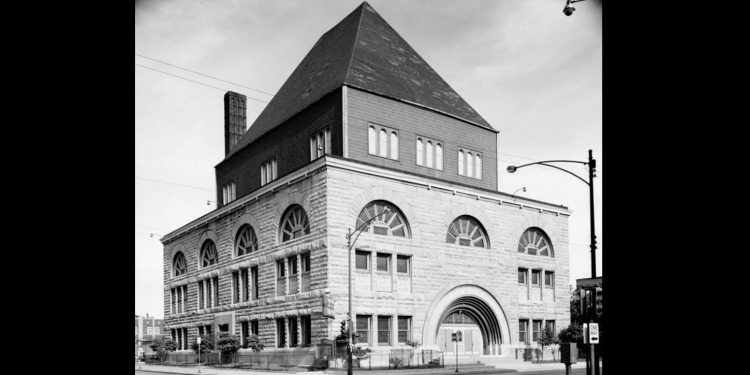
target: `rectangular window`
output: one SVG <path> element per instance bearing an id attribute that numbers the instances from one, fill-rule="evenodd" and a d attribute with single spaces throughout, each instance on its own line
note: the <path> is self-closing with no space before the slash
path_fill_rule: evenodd
<path id="1" fill-rule="evenodd" d="M 254 267 L 251 269 L 252 289 L 252 299 L 255 300 L 259 298 L 259 287 L 258 282 L 259 278 L 258 273 L 258 267 Z"/>
<path id="2" fill-rule="evenodd" d="M 443 142 L 418 136 L 416 146 L 416 164 L 420 166 L 441 170 L 443 169 Z"/>
<path id="3" fill-rule="evenodd" d="M 411 256 L 398 255 L 397 258 L 397 273 L 409 275 L 411 273 L 410 260 Z"/>
<path id="4" fill-rule="evenodd" d="M 553 287 L 554 285 L 554 272 L 550 271 L 545 271 L 545 286 Z"/>
<path id="5" fill-rule="evenodd" d="M 220 304 L 218 292 L 219 290 L 219 279 L 220 278 L 217 277 L 213 278 L 213 286 L 212 291 L 214 302 L 214 306 L 219 306 Z"/>
<path id="6" fill-rule="evenodd" d="M 212 281 L 209 279 L 205 279 L 204 282 L 206 286 L 206 294 L 207 292 L 206 299 L 206 308 L 210 308 L 213 306 Z"/>
<path id="7" fill-rule="evenodd" d="M 371 123 L 368 128 L 368 153 L 374 155 L 395 160 L 398 160 L 399 149 L 398 142 L 398 130 L 393 129 Z"/>
<path id="8" fill-rule="evenodd" d="M 286 278 L 285 263 L 286 263 L 285 259 L 281 259 L 276 262 L 277 270 L 277 285 L 276 296 L 282 296 L 286 294 Z"/>
<path id="9" fill-rule="evenodd" d="M 289 323 L 290 343 L 290 347 L 296 347 L 299 345 L 298 338 L 298 329 L 297 318 L 295 317 L 291 317 L 287 319 Z"/>
<path id="10" fill-rule="evenodd" d="M 532 341 L 536 342 L 539 340 L 542 321 L 540 320 L 533 320 L 532 333 Z"/>
<path id="11" fill-rule="evenodd" d="M 553 320 L 546 320 L 545 323 L 545 328 L 552 331 L 554 334 L 555 330 L 555 321 Z"/>
<path id="12" fill-rule="evenodd" d="M 302 288 L 301 292 L 310 292 L 310 253 L 305 253 L 300 256 L 301 260 L 301 264 L 302 274 L 301 273 L 302 281 Z"/>
<path id="13" fill-rule="evenodd" d="M 242 287 L 241 294 L 242 292 L 242 301 L 244 302 L 249 300 L 250 294 L 250 288 L 248 273 L 248 269 L 241 269 L 240 274 L 240 280 Z"/>
<path id="14" fill-rule="evenodd" d="M 391 316 L 378 316 L 378 345 L 390 345 L 390 328 Z"/>
<path id="15" fill-rule="evenodd" d="M 527 271 L 529 271 L 525 268 L 518 268 L 518 283 L 521 284 L 526 285 L 527 283 Z"/>
<path id="16" fill-rule="evenodd" d="M 302 346 L 311 346 L 311 316 L 301 316 Z"/>
<path id="17" fill-rule="evenodd" d="M 539 285 L 540 281 L 540 275 L 541 271 L 539 270 L 532 270 L 531 281 L 532 281 L 532 285 Z"/>
<path id="18" fill-rule="evenodd" d="M 233 299 L 233 303 L 237 303 L 240 302 L 240 290 L 239 273 L 235 272 L 232 275 Z"/>
<path id="19" fill-rule="evenodd" d="M 370 320 L 370 316 L 366 315 L 356 315 L 356 332 L 361 335 L 359 341 L 361 343 L 369 344 Z"/>
<path id="20" fill-rule="evenodd" d="M 277 330 L 277 347 L 280 348 L 284 348 L 286 345 L 286 330 L 285 319 L 283 318 L 278 318 L 277 320 L 276 318 Z"/>
<path id="21" fill-rule="evenodd" d="M 243 321 L 242 323 L 241 321 L 241 344 L 243 348 L 247 348 L 248 340 L 248 323 L 247 321 Z"/>
<path id="22" fill-rule="evenodd" d="M 519 321 L 519 339 L 518 337 L 519 343 L 524 343 L 529 344 L 528 337 L 528 320 L 526 319 L 522 319 L 520 320 Z"/>
<path id="23" fill-rule="evenodd" d="M 259 335 L 258 320 L 252 320 L 250 326 L 251 333 L 256 336 Z"/>
<path id="24" fill-rule="evenodd" d="M 147 335 L 153 335 L 153 327 L 147 327 Z"/>
<path id="25" fill-rule="evenodd" d="M 331 141 L 330 128 L 326 128 L 313 135 L 310 138 L 310 151 L 311 161 L 330 153 L 330 145 Z"/>
<path id="26" fill-rule="evenodd" d="M 465 176 L 478 179 L 482 179 L 482 157 L 481 153 L 463 148 L 459 148 L 458 153 L 458 165 L 459 175 Z"/>
<path id="27" fill-rule="evenodd" d="M 355 254 L 356 260 L 356 269 L 359 270 L 369 271 L 370 257 L 370 253 L 368 252 L 360 251 L 356 251 L 356 256 Z"/>
<path id="28" fill-rule="evenodd" d="M 154 327 L 154 335 L 160 335 L 160 327 Z"/>
<path id="29" fill-rule="evenodd" d="M 386 254 L 378 253 L 377 256 L 377 271 L 382 272 L 386 272 L 390 271 L 390 262 L 391 256 L 390 254 Z"/>
<path id="30" fill-rule="evenodd" d="M 173 287 L 171 290 L 171 314 L 175 314 L 177 313 L 176 304 L 176 291 Z"/>
<path id="31" fill-rule="evenodd" d="M 261 166 L 261 187 L 277 179 L 277 162 L 275 157 L 265 162 Z"/>
<path id="32" fill-rule="evenodd" d="M 411 340 L 411 317 L 398 316 L 398 343 L 406 343 L 406 341 Z"/>
<path id="33" fill-rule="evenodd" d="M 203 326 L 199 326 L 198 328 L 198 332 L 199 336 L 203 336 L 204 334 L 204 328 Z"/>
<path id="34" fill-rule="evenodd" d="M 288 258 L 288 274 L 289 274 L 287 282 L 289 285 L 289 289 L 288 287 L 289 294 L 297 294 L 299 286 L 298 273 L 298 268 L 297 255 Z"/>
<path id="35" fill-rule="evenodd" d="M 183 343 L 183 348 L 181 349 L 187 350 L 188 348 L 188 332 L 187 328 L 183 328 L 183 338 L 184 336 Z"/>

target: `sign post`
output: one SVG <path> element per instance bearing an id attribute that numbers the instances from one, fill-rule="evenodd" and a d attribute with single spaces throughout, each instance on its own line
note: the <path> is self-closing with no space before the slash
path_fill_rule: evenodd
<path id="1" fill-rule="evenodd" d="M 198 373 L 201 373 L 200 369 L 201 361 L 200 351 L 201 345 L 200 347 L 201 342 L 201 338 L 199 335 L 196 339 L 196 341 L 198 345 L 198 363 L 199 361 L 198 369 Z"/>
<path id="2" fill-rule="evenodd" d="M 452 341 L 456 343 L 455 345 L 456 357 L 456 368 L 455 372 L 457 373 L 459 372 L 458 367 L 458 355 L 457 348 L 458 342 L 462 342 L 462 332 L 460 331 L 456 331 L 458 332 L 452 333 Z"/>

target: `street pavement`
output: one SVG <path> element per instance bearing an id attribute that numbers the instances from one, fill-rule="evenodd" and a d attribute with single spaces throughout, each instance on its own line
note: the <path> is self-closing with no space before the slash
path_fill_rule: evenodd
<path id="1" fill-rule="evenodd" d="M 412 368 L 400 369 L 354 370 L 360 375 L 409 375 L 450 374 L 459 375 L 482 374 L 519 373 L 546 371 L 560 371 L 564 374 L 565 367 L 564 363 L 534 363 L 523 361 L 504 361 L 497 363 L 489 363 L 485 366 L 478 367 L 474 366 L 465 366 L 464 370 L 461 363 L 458 367 L 458 374 L 455 366 L 447 365 L 443 368 Z M 346 369 L 340 369 L 320 371 L 301 371 L 297 372 L 220 368 L 201 366 L 173 366 L 136 363 L 135 368 L 136 372 L 171 374 L 229 375 L 274 374 L 338 375 L 346 375 Z M 571 370 L 585 369 L 585 362 L 579 362 L 571 365 Z M 600 364 L 601 374 L 603 374 L 603 365 Z"/>

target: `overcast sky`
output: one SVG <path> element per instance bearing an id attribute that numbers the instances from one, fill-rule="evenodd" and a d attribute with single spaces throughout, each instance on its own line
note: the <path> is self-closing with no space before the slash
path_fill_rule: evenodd
<path id="1" fill-rule="evenodd" d="M 361 4 L 360 0 L 161 0 L 135 2 L 135 314 L 164 317 L 162 246 L 158 238 L 215 209 L 215 167 L 224 157 L 223 94 L 230 90 L 246 95 L 248 125 L 252 124 L 267 103 L 321 36 Z M 563 15 L 564 0 L 369 0 L 369 4 L 405 39 L 426 62 L 498 131 L 499 190 L 510 194 L 525 186 L 521 196 L 566 206 L 574 212 L 569 220 L 570 284 L 575 284 L 575 279 L 591 277 L 589 186 L 566 173 L 544 166 L 532 166 L 508 175 L 505 167 L 546 160 L 587 160 L 589 148 L 597 161 L 597 177 L 594 182 L 597 248 L 597 276 L 602 276 L 603 237 L 601 214 L 603 168 L 602 147 L 602 50 L 601 3 L 593 0 L 576 3 L 573 16 Z M 588 180 L 586 168 L 579 164 L 556 164 Z"/>

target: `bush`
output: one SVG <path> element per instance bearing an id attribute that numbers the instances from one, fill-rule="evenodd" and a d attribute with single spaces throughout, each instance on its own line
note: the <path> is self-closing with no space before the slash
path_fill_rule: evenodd
<path id="1" fill-rule="evenodd" d="M 162 361 L 166 359 L 169 352 L 174 352 L 177 348 L 177 343 L 170 338 L 157 337 L 149 346 L 154 352 L 158 353 L 159 357 Z"/>
<path id="2" fill-rule="evenodd" d="M 223 354 L 231 354 L 237 352 L 241 347 L 241 343 L 239 337 L 236 335 L 222 334 L 217 341 L 215 347 Z"/>
<path id="3" fill-rule="evenodd" d="M 242 348 L 249 348 L 256 352 L 263 350 L 264 346 L 260 341 L 259 337 L 256 335 L 251 333 L 246 338 L 245 343 Z"/>
<path id="4" fill-rule="evenodd" d="M 209 353 L 214 350 L 215 346 L 214 339 L 211 335 L 201 335 L 200 353 Z M 191 345 L 192 350 L 197 353 L 199 352 L 197 342 L 194 341 Z"/>

